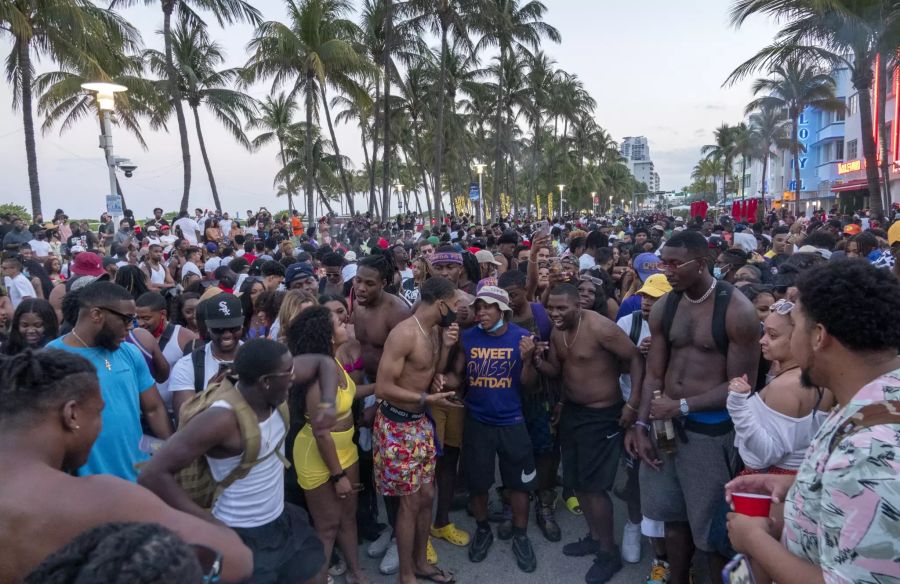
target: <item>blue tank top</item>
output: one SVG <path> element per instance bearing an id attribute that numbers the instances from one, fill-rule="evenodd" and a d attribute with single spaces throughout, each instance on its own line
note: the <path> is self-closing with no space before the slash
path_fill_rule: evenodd
<path id="1" fill-rule="evenodd" d="M 522 337 L 530 336 L 529 332 L 511 322 L 502 336 L 491 336 L 478 327 L 470 328 L 462 333 L 462 343 L 466 361 L 466 379 L 467 389 L 465 401 L 469 414 L 478 421 L 485 424 L 502 426 L 516 424 L 524 422 L 521 405 L 520 393 L 522 366 L 519 349 L 519 342 Z"/>

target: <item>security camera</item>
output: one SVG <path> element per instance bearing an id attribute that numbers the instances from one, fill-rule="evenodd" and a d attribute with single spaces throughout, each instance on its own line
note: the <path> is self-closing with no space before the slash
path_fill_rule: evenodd
<path id="1" fill-rule="evenodd" d="M 132 178 L 134 171 L 139 167 L 134 163 L 126 158 L 116 158 L 116 166 L 123 171 L 127 178 Z"/>

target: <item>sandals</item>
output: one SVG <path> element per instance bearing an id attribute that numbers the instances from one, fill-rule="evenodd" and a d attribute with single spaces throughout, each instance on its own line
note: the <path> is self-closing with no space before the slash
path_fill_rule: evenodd
<path id="1" fill-rule="evenodd" d="M 438 584 L 452 584 L 456 582 L 454 574 L 451 572 L 440 568 L 436 568 L 436 571 L 428 574 L 415 573 L 415 578 Z"/>

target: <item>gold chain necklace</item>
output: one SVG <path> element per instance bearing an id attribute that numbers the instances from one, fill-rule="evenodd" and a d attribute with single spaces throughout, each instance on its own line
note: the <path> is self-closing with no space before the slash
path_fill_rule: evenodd
<path id="1" fill-rule="evenodd" d="M 431 336 L 426 333 L 419 320 L 414 314 L 413 317 L 418 327 L 421 332 L 429 341 L 432 346 L 432 350 L 433 354 L 437 354 L 438 350 L 437 349 L 437 343 L 433 340 L 432 336 Z"/>
<path id="2" fill-rule="evenodd" d="M 99 352 L 101 349 L 94 347 L 92 347 L 85 342 L 77 333 L 74 329 L 70 331 L 73 336 L 86 348 L 95 350 Z M 112 370 L 110 362 L 108 358 L 104 357 L 104 363 L 105 367 L 108 371 Z"/>
<path id="3" fill-rule="evenodd" d="M 575 342 L 580 331 L 580 327 L 582 319 L 583 312 L 579 312 L 579 318 L 577 326 L 575 336 L 574 334 L 572 341 L 572 345 Z M 566 348 L 570 348 L 570 343 L 566 338 L 566 334 L 567 333 L 563 332 L 563 338 Z"/>

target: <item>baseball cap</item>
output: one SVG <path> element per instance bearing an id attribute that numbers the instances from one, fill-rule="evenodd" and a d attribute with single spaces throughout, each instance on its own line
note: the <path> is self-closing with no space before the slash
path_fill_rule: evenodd
<path id="1" fill-rule="evenodd" d="M 486 250 L 480 250 L 475 253 L 475 257 L 479 264 L 484 263 L 492 264 L 497 266 L 502 265 L 495 260 L 493 255 L 490 251 Z"/>
<path id="2" fill-rule="evenodd" d="M 855 235 L 861 233 L 861 227 L 857 224 L 851 223 L 846 225 L 843 229 L 843 233 L 846 235 Z"/>
<path id="3" fill-rule="evenodd" d="M 819 255 L 826 259 L 830 259 L 832 254 L 831 251 L 824 248 L 821 248 L 810 245 L 803 245 L 798 249 L 798 253 L 814 253 Z"/>
<path id="4" fill-rule="evenodd" d="M 217 252 L 218 248 L 217 244 L 213 242 L 209 242 L 206 244 L 206 248 L 209 252 L 213 253 Z"/>
<path id="5" fill-rule="evenodd" d="M 479 289 L 476 296 L 471 304 L 473 305 L 479 300 L 481 300 L 488 304 L 495 304 L 503 311 L 510 311 L 509 302 L 509 297 L 506 291 L 498 286 L 490 285 L 485 285 Z"/>
<path id="6" fill-rule="evenodd" d="M 151 225 L 145 228 L 148 233 L 158 231 L 158 229 L 155 225 Z"/>
<path id="7" fill-rule="evenodd" d="M 83 251 L 74 258 L 71 270 L 72 273 L 79 276 L 100 276 L 105 272 L 101 258 L 96 253 Z"/>
<path id="8" fill-rule="evenodd" d="M 228 328 L 232 328 L 242 326 L 244 322 L 244 318 L 240 299 L 236 296 L 232 294 L 223 292 L 214 297 L 203 301 L 198 307 L 202 314 L 202 318 L 207 329 Z"/>
<path id="9" fill-rule="evenodd" d="M 306 262 L 299 262 L 288 267 L 285 273 L 285 278 L 284 282 L 285 286 L 289 286 L 294 280 L 310 278 L 315 276 L 312 265 Z"/>
<path id="10" fill-rule="evenodd" d="M 344 255 L 344 259 L 348 262 L 356 262 L 357 260 L 357 256 L 355 252 L 353 251 L 349 251 Z"/>
<path id="11" fill-rule="evenodd" d="M 646 295 L 655 298 L 659 298 L 665 294 L 672 291 L 672 288 L 664 274 L 653 274 L 647 278 L 642 287 L 637 292 L 637 294 Z"/>
<path id="12" fill-rule="evenodd" d="M 649 252 L 640 254 L 634 259 L 633 266 L 642 282 L 645 282 L 650 276 L 661 272 L 659 265 L 659 257 L 654 254 Z"/>
<path id="13" fill-rule="evenodd" d="M 900 242 L 900 220 L 893 223 L 888 230 L 888 241 L 890 245 Z"/>

